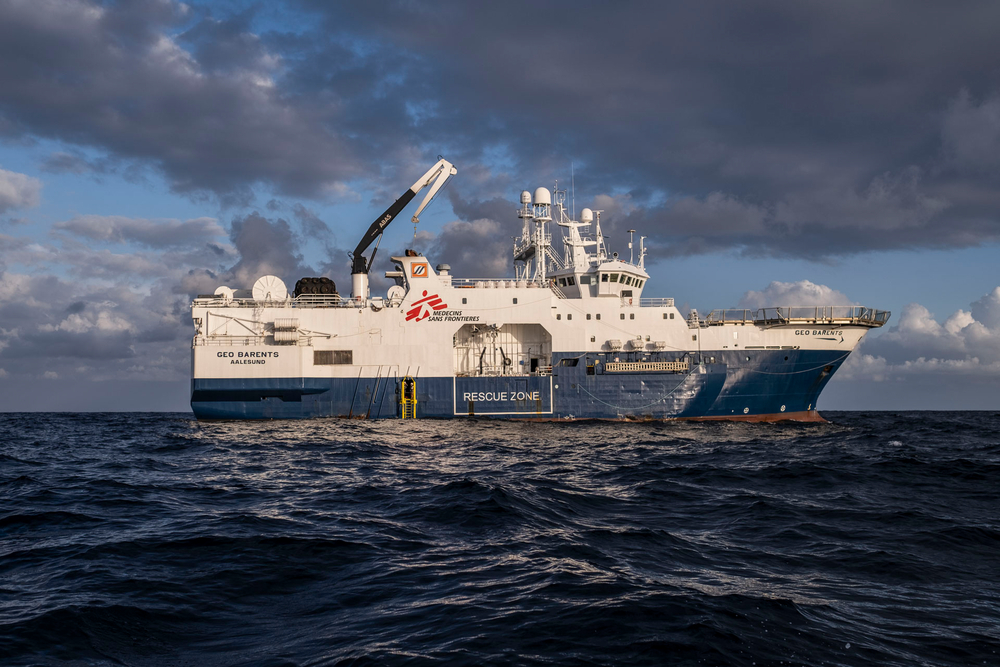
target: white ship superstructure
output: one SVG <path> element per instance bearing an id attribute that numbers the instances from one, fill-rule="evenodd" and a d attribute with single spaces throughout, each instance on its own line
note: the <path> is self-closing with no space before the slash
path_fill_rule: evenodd
<path id="1" fill-rule="evenodd" d="M 341 297 L 327 278 L 302 278 L 291 295 L 277 276 L 262 276 L 249 292 L 225 287 L 194 300 L 192 409 L 199 418 L 450 418 L 476 416 L 525 419 L 680 419 L 817 420 L 816 401 L 825 384 L 869 329 L 884 325 L 890 313 L 855 306 L 795 307 L 714 311 L 702 319 L 694 310 L 684 318 L 671 298 L 643 298 L 646 281 L 644 238 L 630 234 L 628 260 L 608 251 L 597 210 L 583 209 L 575 221 L 565 207 L 565 192 L 543 188 L 522 193 L 517 211 L 523 227 L 513 246 L 514 278 L 472 278 L 452 276 L 449 268 L 412 251 L 390 259 L 392 268 L 384 274 L 394 282 L 385 295 L 370 295 L 368 275 L 375 257 L 362 254 L 379 241 L 386 227 L 418 192 L 429 189 L 413 221 L 456 169 L 442 159 L 370 226 L 354 253 L 351 297 Z"/>

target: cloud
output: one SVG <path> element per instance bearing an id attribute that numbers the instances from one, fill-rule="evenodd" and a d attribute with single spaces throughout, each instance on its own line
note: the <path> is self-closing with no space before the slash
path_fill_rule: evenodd
<path id="1" fill-rule="evenodd" d="M 879 381 L 901 380 L 918 376 L 935 376 L 966 377 L 985 376 L 1000 378 L 1000 286 L 972 304 L 971 310 L 960 309 L 940 323 L 927 308 L 917 303 L 908 304 L 899 316 L 896 325 L 879 335 L 866 338 L 841 371 L 845 378 L 854 379 L 869 377 Z"/>
<path id="2" fill-rule="evenodd" d="M 745 292 L 736 307 L 748 309 L 781 306 L 835 306 L 858 305 L 843 293 L 824 285 L 815 284 L 807 279 L 795 282 L 787 282 L 773 281 L 764 290 Z"/>
<path id="3" fill-rule="evenodd" d="M 119 159 L 144 161 L 164 174 L 175 191 L 189 193 L 212 192 L 230 201 L 247 200 L 255 183 L 265 183 L 287 194 L 310 195 L 358 172 L 347 141 L 334 132 L 329 121 L 336 107 L 315 97 L 292 99 L 274 84 L 281 61 L 238 21 L 219 21 L 207 16 L 179 35 L 176 28 L 192 23 L 189 6 L 169 0 L 139 0 L 135 2 L 107 4 L 85 0 L 13 1 L 0 8 L 0 77 L 4 82 L 0 114 L 9 133 L 60 140 L 76 147 L 95 148 Z M 47 168 L 77 172 L 88 166 L 70 153 L 48 160 Z"/>
<path id="4" fill-rule="evenodd" d="M 226 235 L 225 231 L 214 218 L 205 217 L 182 221 L 175 219 L 167 219 L 155 220 L 117 216 L 81 215 L 54 225 L 55 229 L 68 231 L 79 236 L 94 240 L 121 243 L 134 243 L 153 248 L 163 248 L 205 243 Z"/>
<path id="5" fill-rule="evenodd" d="M 6 170 L 0 168 L 0 214 L 5 213 L 10 210 L 26 208 L 37 206 L 39 202 L 42 185 L 41 181 L 27 175 Z"/>

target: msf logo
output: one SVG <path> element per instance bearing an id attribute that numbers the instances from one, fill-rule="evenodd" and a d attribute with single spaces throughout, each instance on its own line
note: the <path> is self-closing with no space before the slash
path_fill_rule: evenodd
<path id="1" fill-rule="evenodd" d="M 406 315 L 406 321 L 413 321 L 418 322 L 430 316 L 433 311 L 439 311 L 448 307 L 437 294 L 429 295 L 425 289 L 422 293 L 423 298 L 414 302 Z"/>

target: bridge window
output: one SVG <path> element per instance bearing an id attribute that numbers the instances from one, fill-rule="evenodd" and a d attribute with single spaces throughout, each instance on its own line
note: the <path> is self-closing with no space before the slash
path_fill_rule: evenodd
<path id="1" fill-rule="evenodd" d="M 619 274 L 615 273 L 611 273 L 613 274 L 610 274 L 610 282 L 615 283 L 619 282 Z"/>
<path id="2" fill-rule="evenodd" d="M 571 276 L 572 277 L 568 277 L 566 282 L 568 286 L 575 286 L 576 284 L 575 278 Z"/>
<path id="3" fill-rule="evenodd" d="M 567 284 L 567 282 L 565 278 L 559 278 L 559 284 L 562 286 L 566 286 Z"/>
<path id="4" fill-rule="evenodd" d="M 605 274 L 607 273 L 601 275 L 601 282 L 605 282 L 604 283 L 608 282 L 609 276 L 609 274 Z"/>

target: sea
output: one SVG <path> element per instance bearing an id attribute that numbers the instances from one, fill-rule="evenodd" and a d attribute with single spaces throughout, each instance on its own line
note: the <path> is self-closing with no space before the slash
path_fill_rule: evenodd
<path id="1" fill-rule="evenodd" d="M 534 423 L 479 420 L 198 422 L 189 414 L 0 414 L 0 665 L 146 666 L 493 665 L 1000 665 L 1000 412 L 829 412 L 826 424 L 666 423 Z"/>

